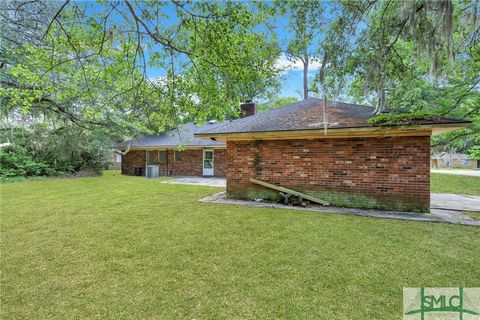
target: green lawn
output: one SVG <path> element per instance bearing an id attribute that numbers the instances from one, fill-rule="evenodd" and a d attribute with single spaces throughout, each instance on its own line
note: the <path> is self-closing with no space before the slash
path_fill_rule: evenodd
<path id="1" fill-rule="evenodd" d="M 403 287 L 436 287 L 477 286 L 480 278 L 480 228 L 444 224 L 409 222 L 284 210 L 198 203 L 197 199 L 217 191 L 216 188 L 162 184 L 161 179 L 147 180 L 142 178 L 114 176 L 111 172 L 102 177 L 70 179 L 52 179 L 1 185 L 1 319 L 274 319 L 397 319 L 401 317 Z"/>
<path id="2" fill-rule="evenodd" d="M 480 177 L 456 175 L 452 174 L 435 173 L 431 173 L 431 192 L 438 193 L 465 194 L 463 195 L 480 195 Z"/>
<path id="3" fill-rule="evenodd" d="M 468 211 L 463 211 L 463 215 L 464 214 L 475 220 L 480 220 L 480 212 Z"/>

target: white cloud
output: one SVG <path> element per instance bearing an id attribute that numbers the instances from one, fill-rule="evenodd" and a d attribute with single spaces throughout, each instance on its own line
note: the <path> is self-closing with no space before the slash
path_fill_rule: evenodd
<path id="1" fill-rule="evenodd" d="M 294 61 L 291 61 L 286 58 L 285 54 L 282 53 L 278 59 L 277 60 L 275 66 L 279 69 L 285 72 L 290 71 L 302 71 L 303 69 L 303 64 L 299 59 Z M 309 66 L 309 71 L 316 71 L 320 69 L 321 65 L 322 65 L 320 61 L 310 61 Z"/>
<path id="2" fill-rule="evenodd" d="M 151 83 L 156 86 L 162 86 L 166 84 L 168 80 L 166 76 L 156 76 L 154 77 L 147 77 L 150 83 Z"/>

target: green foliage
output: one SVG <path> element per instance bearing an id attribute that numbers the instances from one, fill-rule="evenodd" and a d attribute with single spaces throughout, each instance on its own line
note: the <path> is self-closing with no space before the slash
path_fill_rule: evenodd
<path id="1" fill-rule="evenodd" d="M 97 131 L 92 132 L 73 125 L 67 125 L 56 128 L 52 128 L 44 124 L 38 124 L 26 129 L 13 129 L 1 132 L 2 141 L 7 139 L 12 141 L 11 145 L 0 149 L 0 177 L 7 178 L 19 176 L 28 177 L 72 174 L 86 170 L 96 174 L 105 168 L 111 159 L 112 155 L 109 139 L 101 132 Z"/>
<path id="2" fill-rule="evenodd" d="M 237 2 L 173 2 L 169 4 L 159 1 L 119 2 L 99 1 L 95 4 L 87 2 L 48 2 L 22 0 L 0 2 L 0 54 L 2 58 L 0 70 L 0 118 L 6 133 L 2 142 L 9 138 L 16 147 L 3 155 L 12 166 L 16 160 L 19 167 L 3 171 L 4 175 L 47 175 L 64 172 L 71 173 L 87 168 L 96 172 L 104 166 L 112 142 L 146 133 L 161 132 L 183 122 L 237 117 L 239 103 L 252 98 L 268 98 L 278 87 L 276 60 L 280 52 L 275 33 L 265 32 L 265 15 L 252 14 L 250 4 Z M 153 79 L 147 70 L 159 76 Z"/>
<path id="3" fill-rule="evenodd" d="M 280 14 L 284 14 L 288 19 L 287 31 L 292 34 L 288 41 L 285 53 L 287 59 L 293 62 L 301 61 L 303 68 L 303 98 L 306 99 L 309 97 L 309 91 L 317 91 L 308 80 L 308 71 L 311 63 L 318 61 L 319 49 L 318 40 L 319 42 L 319 36 L 324 30 L 326 18 L 323 15 L 324 10 L 322 1 L 316 0 L 291 0 L 275 3 Z"/>
<path id="4" fill-rule="evenodd" d="M 263 16 L 252 14 L 249 4 L 237 2 L 172 2 L 169 8 L 161 1 L 137 2 L 98 2 L 93 11 L 92 4 L 85 2 L 67 4 L 52 22 L 57 4 L 52 3 L 53 10 L 38 11 L 43 22 L 22 30 L 20 21 L 5 19 L 2 29 L 7 49 L 5 67 L 0 69 L 1 82 L 0 99 L 5 113 L 55 117 L 89 128 L 101 126 L 129 135 L 152 131 L 158 132 L 189 119 L 203 121 L 212 118 L 223 119 L 227 113 L 237 113 L 239 103 L 247 99 L 263 97 L 278 86 L 275 62 L 280 52 L 274 33 L 262 32 Z M 23 12 L 31 10 L 29 18 L 34 19 L 37 8 L 45 4 L 25 1 L 4 4 L 12 12 L 19 4 Z M 35 34 L 35 41 L 11 42 L 18 33 Z M 153 79 L 146 74 L 147 66 L 160 76 Z M 169 19 L 169 24 L 157 23 Z M 112 11 L 124 13 L 115 16 Z"/>
<path id="5" fill-rule="evenodd" d="M 350 97 L 355 101 L 377 106 L 377 114 L 386 108 L 396 111 L 429 113 L 441 116 L 471 120 L 475 123 L 470 128 L 444 134 L 440 137 L 434 139 L 434 147 L 440 144 L 449 145 L 462 152 L 480 135 L 480 92 L 478 91 L 480 63 L 480 49 L 478 34 L 478 24 L 480 20 L 477 1 L 357 1 L 353 6 L 347 0 L 333 4 L 337 13 L 326 35 L 323 48 L 328 56 L 325 78 L 325 89 L 330 97 Z"/>
<path id="6" fill-rule="evenodd" d="M 10 144 L 12 145 L 0 149 L 0 178 L 7 178 L 19 176 L 46 176 L 54 174 L 55 172 L 47 163 L 41 160 L 35 159 L 33 155 L 23 146 L 16 144 Z"/>
<path id="7" fill-rule="evenodd" d="M 268 101 L 261 103 L 257 104 L 257 113 L 261 113 L 267 111 L 273 110 L 279 108 L 292 104 L 298 101 L 298 99 L 294 97 L 274 97 Z"/>
<path id="8" fill-rule="evenodd" d="M 468 151 L 469 154 L 471 159 L 478 160 L 480 161 L 480 145 L 476 145 L 476 146 L 471 147 Z"/>
<path id="9" fill-rule="evenodd" d="M 392 114 L 383 114 L 377 115 L 369 119 L 368 122 L 373 125 L 384 126 L 396 126 L 417 124 L 422 123 L 422 121 L 432 120 L 436 117 L 433 115 L 428 113 L 416 112 L 410 112 L 412 113 Z"/>

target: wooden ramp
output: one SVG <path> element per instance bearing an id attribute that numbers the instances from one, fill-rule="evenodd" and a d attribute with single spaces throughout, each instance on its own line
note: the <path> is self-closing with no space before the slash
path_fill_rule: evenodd
<path id="1" fill-rule="evenodd" d="M 309 201 L 321 204 L 328 207 L 329 203 L 328 202 L 306 194 L 298 192 L 293 190 L 278 186 L 259 180 L 253 178 L 249 178 L 250 182 L 269 188 L 277 191 L 293 195 L 303 199 L 309 200 Z"/>

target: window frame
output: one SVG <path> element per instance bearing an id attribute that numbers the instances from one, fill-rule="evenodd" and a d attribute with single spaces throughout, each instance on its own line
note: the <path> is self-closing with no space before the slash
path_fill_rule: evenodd
<path id="1" fill-rule="evenodd" d="M 155 165 L 154 156 L 154 151 L 152 150 L 147 150 L 146 161 L 147 165 Z M 149 154 L 151 154 L 151 160 L 152 160 L 150 163 L 149 158 Z"/>
<path id="2" fill-rule="evenodd" d="M 166 150 L 158 150 L 158 161 L 159 163 L 163 163 L 167 162 L 168 156 L 168 151 Z M 162 160 L 160 155 L 161 155 L 162 152 L 166 153 L 165 154 L 165 159 Z"/>
<path id="3" fill-rule="evenodd" d="M 178 150 L 174 150 L 174 162 L 180 162 L 182 161 L 183 151 Z M 180 155 L 178 159 L 177 157 L 177 153 L 178 154 Z"/>

